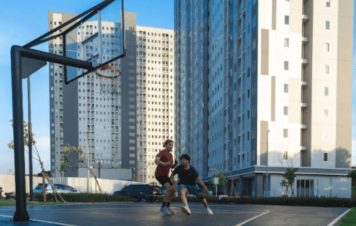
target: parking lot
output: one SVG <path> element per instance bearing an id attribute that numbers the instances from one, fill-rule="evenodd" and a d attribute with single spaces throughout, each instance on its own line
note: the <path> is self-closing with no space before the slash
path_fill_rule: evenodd
<path id="1" fill-rule="evenodd" d="M 200 204 L 195 203 L 190 205 L 192 211 L 192 215 L 188 216 L 180 212 L 180 207 L 179 203 L 173 203 L 172 208 L 176 213 L 172 216 L 167 217 L 161 215 L 159 211 L 160 204 L 156 203 L 152 204 L 146 203 L 104 203 L 102 204 L 70 204 L 51 206 L 29 206 L 28 211 L 31 218 L 31 222 L 18 224 L 11 223 L 11 219 L 14 212 L 15 207 L 0 207 L 0 225 L 16 225 L 27 226 L 60 225 L 67 226 L 71 225 L 94 226 L 116 226 L 120 225 L 125 226 L 179 226 L 183 225 L 200 226 L 238 226 L 242 225 L 285 226 L 283 225 L 304 226 L 312 225 L 319 226 L 331 226 L 333 221 L 346 211 L 348 208 L 303 207 L 289 206 L 253 205 L 218 205 L 212 204 L 211 207 L 216 215 L 208 216 Z"/>

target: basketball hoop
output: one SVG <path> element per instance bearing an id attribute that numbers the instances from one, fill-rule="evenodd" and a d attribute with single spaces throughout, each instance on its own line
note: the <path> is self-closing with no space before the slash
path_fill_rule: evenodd
<path id="1" fill-rule="evenodd" d="M 96 75 L 100 80 L 100 94 L 103 95 L 109 96 L 116 95 L 118 92 L 119 84 L 119 80 L 117 79 L 121 76 L 121 72 L 120 68 L 111 64 L 106 64 L 94 71 Z"/>

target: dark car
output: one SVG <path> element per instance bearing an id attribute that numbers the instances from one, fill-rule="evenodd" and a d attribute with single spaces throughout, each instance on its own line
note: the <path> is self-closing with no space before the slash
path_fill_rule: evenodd
<path id="1" fill-rule="evenodd" d="M 131 185 L 125 186 L 122 190 L 114 192 L 114 194 L 112 195 L 119 196 L 124 196 L 134 198 L 138 200 L 139 201 L 155 201 L 162 196 L 162 192 L 160 188 L 161 187 L 145 184 L 133 184 Z"/>

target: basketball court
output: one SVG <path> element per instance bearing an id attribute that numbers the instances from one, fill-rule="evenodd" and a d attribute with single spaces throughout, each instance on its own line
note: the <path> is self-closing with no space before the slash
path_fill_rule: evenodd
<path id="1" fill-rule="evenodd" d="M 160 204 L 136 203 L 118 203 L 106 204 L 70 204 L 54 206 L 34 206 L 27 208 L 31 217 L 31 221 L 26 223 L 20 223 L 14 224 L 10 222 L 15 207 L 6 207 L 0 208 L 0 225 L 52 226 L 59 225 L 67 226 L 71 225 L 94 226 L 116 226 L 120 225 L 127 226 L 178 226 L 182 225 L 199 226 L 238 226 L 247 225 L 274 226 L 295 225 L 306 226 L 313 225 L 325 226 L 338 225 L 331 223 L 347 210 L 347 208 L 339 208 L 288 206 L 250 205 L 210 205 L 214 212 L 213 216 L 207 215 L 201 205 L 196 203 L 191 203 L 192 216 L 187 216 L 180 211 L 180 204 L 174 203 L 172 208 L 175 213 L 173 216 L 164 216 L 159 212 Z"/>

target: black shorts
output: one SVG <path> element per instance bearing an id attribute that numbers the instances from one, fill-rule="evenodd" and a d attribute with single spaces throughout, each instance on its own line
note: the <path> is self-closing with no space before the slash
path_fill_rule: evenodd
<path id="1" fill-rule="evenodd" d="M 158 177 L 156 176 L 157 181 L 162 185 L 167 184 L 165 183 L 170 183 L 170 185 L 174 185 L 173 184 L 169 177 L 167 176 L 158 176 Z"/>

